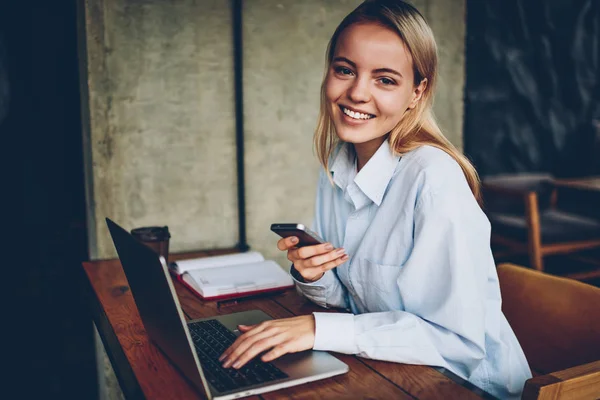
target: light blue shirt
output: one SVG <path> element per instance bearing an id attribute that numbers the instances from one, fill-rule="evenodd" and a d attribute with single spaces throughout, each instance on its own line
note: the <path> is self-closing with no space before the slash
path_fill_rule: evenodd
<path id="1" fill-rule="evenodd" d="M 316 331 L 314 349 L 341 352 L 379 360 L 444 367 L 484 390 L 502 399 L 520 398 L 525 382 L 531 375 L 525 356 L 501 309 L 501 299 L 497 274 L 490 246 L 490 224 L 471 192 L 460 166 L 442 150 L 427 145 L 399 157 L 394 155 L 386 140 L 357 175 L 353 148 L 346 144 L 341 146 L 331 165 L 334 185 L 322 171 L 318 185 L 314 230 L 335 247 L 344 247 L 350 259 L 312 284 L 296 281 L 298 291 L 320 306 L 346 308 L 352 313 L 315 313 Z"/>

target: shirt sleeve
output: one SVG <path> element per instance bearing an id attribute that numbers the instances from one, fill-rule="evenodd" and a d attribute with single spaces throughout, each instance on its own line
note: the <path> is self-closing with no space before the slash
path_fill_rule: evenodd
<path id="1" fill-rule="evenodd" d="M 299 293 L 318 305 L 325 308 L 348 308 L 347 291 L 334 270 L 329 270 L 318 280 L 314 282 L 304 282 L 292 264 L 290 273 L 295 283 L 296 289 Z M 319 176 L 315 206 L 315 215 L 312 226 L 312 230 L 316 232 L 321 237 L 327 240 L 327 236 L 323 229 L 323 197 L 324 185 L 330 185 L 329 181 L 323 170 Z"/>
<path id="2" fill-rule="evenodd" d="M 299 293 L 318 305 L 325 308 L 348 308 L 347 294 L 345 288 L 335 273 L 331 270 L 325 273 L 320 279 L 314 282 L 302 282 L 293 274 L 293 270 L 291 274 L 297 289 Z M 292 265 L 292 271 L 294 268 Z"/>
<path id="3" fill-rule="evenodd" d="M 414 247 L 397 280 L 403 310 L 363 314 L 359 315 L 343 314 L 315 313 L 316 331 L 314 349 L 335 351 L 375 359 L 397 362 L 445 367 L 458 372 L 465 379 L 469 377 L 485 356 L 485 295 L 489 265 L 493 260 L 489 246 L 490 230 L 489 222 L 471 194 L 454 195 L 452 187 L 448 192 L 423 194 L 415 209 Z"/>

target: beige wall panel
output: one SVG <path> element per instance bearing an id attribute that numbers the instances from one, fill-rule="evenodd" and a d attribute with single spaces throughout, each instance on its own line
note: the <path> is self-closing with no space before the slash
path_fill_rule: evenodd
<path id="1" fill-rule="evenodd" d="M 437 91 L 434 103 L 434 111 L 438 122 L 446 137 L 461 150 L 463 146 L 463 127 L 465 68 L 465 25 L 466 5 L 465 0 L 420 0 L 412 2 L 424 15 L 433 30 L 438 45 L 439 65 L 439 77 Z"/>
<path id="2" fill-rule="evenodd" d="M 91 243 L 94 258 L 110 257 L 115 255 L 104 221 L 106 215 L 128 228 L 151 225 L 168 225 L 172 234 L 171 247 L 172 251 L 231 246 L 237 244 L 237 199 L 236 184 L 231 17 L 229 2 L 220 0 L 141 1 L 105 0 L 86 3 L 88 67 L 93 193 L 91 201 L 96 222 L 97 244 Z"/>
<path id="3" fill-rule="evenodd" d="M 341 19 L 362 1 L 356 0 L 351 1 L 289 0 L 245 0 L 244 5 L 243 29 L 244 39 L 244 98 L 246 151 L 247 221 L 249 244 L 270 258 L 275 259 L 286 269 L 289 264 L 284 253 L 278 251 L 276 247 L 277 236 L 268 229 L 273 222 L 298 222 L 311 225 L 314 211 L 314 199 L 319 166 L 312 150 L 312 139 L 318 113 L 320 86 L 324 71 L 326 46 L 330 37 Z"/>

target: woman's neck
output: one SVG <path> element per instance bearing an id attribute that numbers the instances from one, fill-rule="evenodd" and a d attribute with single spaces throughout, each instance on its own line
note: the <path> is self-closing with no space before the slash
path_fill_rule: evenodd
<path id="1" fill-rule="evenodd" d="M 374 139 L 367 142 L 361 143 L 357 143 L 353 144 L 357 159 L 357 172 L 359 172 L 367 163 L 387 138 L 387 134 L 385 136 Z"/>

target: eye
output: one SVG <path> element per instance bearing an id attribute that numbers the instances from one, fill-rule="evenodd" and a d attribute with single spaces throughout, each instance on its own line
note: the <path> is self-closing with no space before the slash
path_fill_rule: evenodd
<path id="1" fill-rule="evenodd" d="M 383 77 L 379 79 L 380 83 L 381 83 L 385 86 L 395 85 L 396 83 L 395 81 L 391 79 L 386 77 Z"/>
<path id="2" fill-rule="evenodd" d="M 353 74 L 352 70 L 344 66 L 335 66 L 334 69 L 335 73 L 342 75 L 349 75 Z"/>

